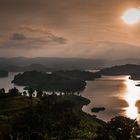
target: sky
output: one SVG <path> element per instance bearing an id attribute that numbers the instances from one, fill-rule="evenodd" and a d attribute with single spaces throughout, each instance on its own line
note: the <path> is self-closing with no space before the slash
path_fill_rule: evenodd
<path id="1" fill-rule="evenodd" d="M 140 22 L 135 25 L 127 25 L 121 18 L 124 12 L 130 8 L 136 8 L 140 7 L 140 0 L 0 0 L 0 57 L 15 57 L 19 56 L 30 57 L 71 57 L 107 59 L 134 58 L 140 58 Z"/>

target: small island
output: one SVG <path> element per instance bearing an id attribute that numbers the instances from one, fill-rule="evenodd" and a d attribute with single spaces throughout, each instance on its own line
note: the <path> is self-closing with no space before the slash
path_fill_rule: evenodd
<path id="1" fill-rule="evenodd" d="M 0 77 L 8 77 L 8 71 L 2 70 L 0 70 Z"/>
<path id="2" fill-rule="evenodd" d="M 103 107 L 95 107 L 90 110 L 94 113 L 97 113 L 101 111 L 104 111 L 106 109 Z"/>
<path id="3" fill-rule="evenodd" d="M 32 88 L 35 90 L 47 91 L 52 92 L 62 92 L 66 93 L 70 92 L 71 93 L 75 93 L 75 92 L 79 93 L 79 92 L 84 90 L 86 86 L 86 81 L 90 80 L 94 80 L 96 78 L 101 77 L 99 73 L 93 73 L 84 71 L 80 71 L 74 70 L 76 71 L 59 71 L 50 73 L 46 73 L 34 71 L 24 72 L 23 74 L 19 74 L 15 76 L 13 81 L 11 82 L 13 83 L 20 86 L 25 86 L 25 89 Z"/>

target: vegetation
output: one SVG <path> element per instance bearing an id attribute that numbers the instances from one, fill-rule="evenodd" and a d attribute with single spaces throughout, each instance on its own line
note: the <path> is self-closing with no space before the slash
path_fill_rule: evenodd
<path id="1" fill-rule="evenodd" d="M 72 95 L 70 94 L 57 96 L 54 92 L 52 95 L 47 95 L 40 91 L 36 92 L 39 94 L 36 97 L 32 96 L 34 94 L 34 90 L 30 89 L 28 93 L 20 93 L 16 88 L 12 88 L 7 94 L 4 89 L 0 89 L 0 139 L 3 140 L 135 140 L 139 139 L 140 132 L 140 128 L 136 120 L 131 120 L 131 119 L 120 116 L 113 118 L 108 122 L 106 123 L 91 116 L 85 113 L 81 110 L 82 106 L 89 104 L 89 100 L 86 99 L 80 96 Z M 24 96 L 28 94 L 30 96 Z"/>
<path id="2" fill-rule="evenodd" d="M 115 66 L 114 66 L 110 68 L 106 68 L 101 70 L 100 73 L 103 75 L 113 75 L 111 76 L 116 75 L 129 75 L 133 74 L 138 73 L 140 72 L 140 65 L 126 64 L 127 65 Z"/>
<path id="3" fill-rule="evenodd" d="M 136 73 L 132 73 L 130 76 L 130 79 L 135 80 L 140 80 L 140 71 Z"/>
<path id="4" fill-rule="evenodd" d="M 38 72 L 36 71 L 32 71 L 28 72 L 24 72 L 23 74 L 19 74 L 15 76 L 14 80 L 12 82 L 17 85 L 25 86 L 27 88 L 25 89 L 31 88 L 35 90 L 50 91 L 69 93 L 69 92 L 73 93 L 76 92 L 80 93 L 79 92 L 85 89 L 86 84 L 85 80 L 93 80 L 100 77 L 100 74 L 98 73 L 93 73 L 81 71 L 61 71 L 50 73 L 52 74 Z"/>
<path id="5" fill-rule="evenodd" d="M 101 78 L 101 76 L 99 72 L 94 73 L 87 71 L 72 70 L 70 71 L 60 71 L 52 72 L 56 75 L 60 75 L 58 76 L 66 77 L 70 79 L 77 79 L 87 81 L 91 81 L 95 79 L 96 78 Z"/>
<path id="6" fill-rule="evenodd" d="M 0 70 L 0 77 L 8 77 L 8 71 L 2 70 Z"/>

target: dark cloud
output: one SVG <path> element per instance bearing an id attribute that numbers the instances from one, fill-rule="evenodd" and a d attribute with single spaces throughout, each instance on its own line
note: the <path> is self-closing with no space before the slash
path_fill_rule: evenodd
<path id="1" fill-rule="evenodd" d="M 14 33 L 12 37 L 9 39 L 14 40 L 26 40 L 27 39 L 25 35 L 23 34 L 18 33 Z"/>
<path id="2" fill-rule="evenodd" d="M 23 49 L 27 48 L 28 49 L 32 48 L 30 49 L 37 48 L 48 47 L 52 45 L 56 45 L 65 44 L 67 40 L 65 38 L 57 36 L 51 33 L 47 32 L 41 36 L 40 38 L 40 36 L 32 37 L 31 35 L 27 35 L 29 36 L 22 34 L 24 33 L 15 33 L 11 36 L 13 37 L 11 37 L 1 45 L 1 48 L 16 48 L 14 49 L 19 48 Z"/>

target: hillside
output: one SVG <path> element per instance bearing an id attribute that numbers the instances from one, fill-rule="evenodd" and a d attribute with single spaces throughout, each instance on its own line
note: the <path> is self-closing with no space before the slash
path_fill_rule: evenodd
<path id="1" fill-rule="evenodd" d="M 126 64 L 127 65 L 114 66 L 109 68 L 101 69 L 100 71 L 101 75 L 130 75 L 136 73 L 140 73 L 140 65 Z"/>

